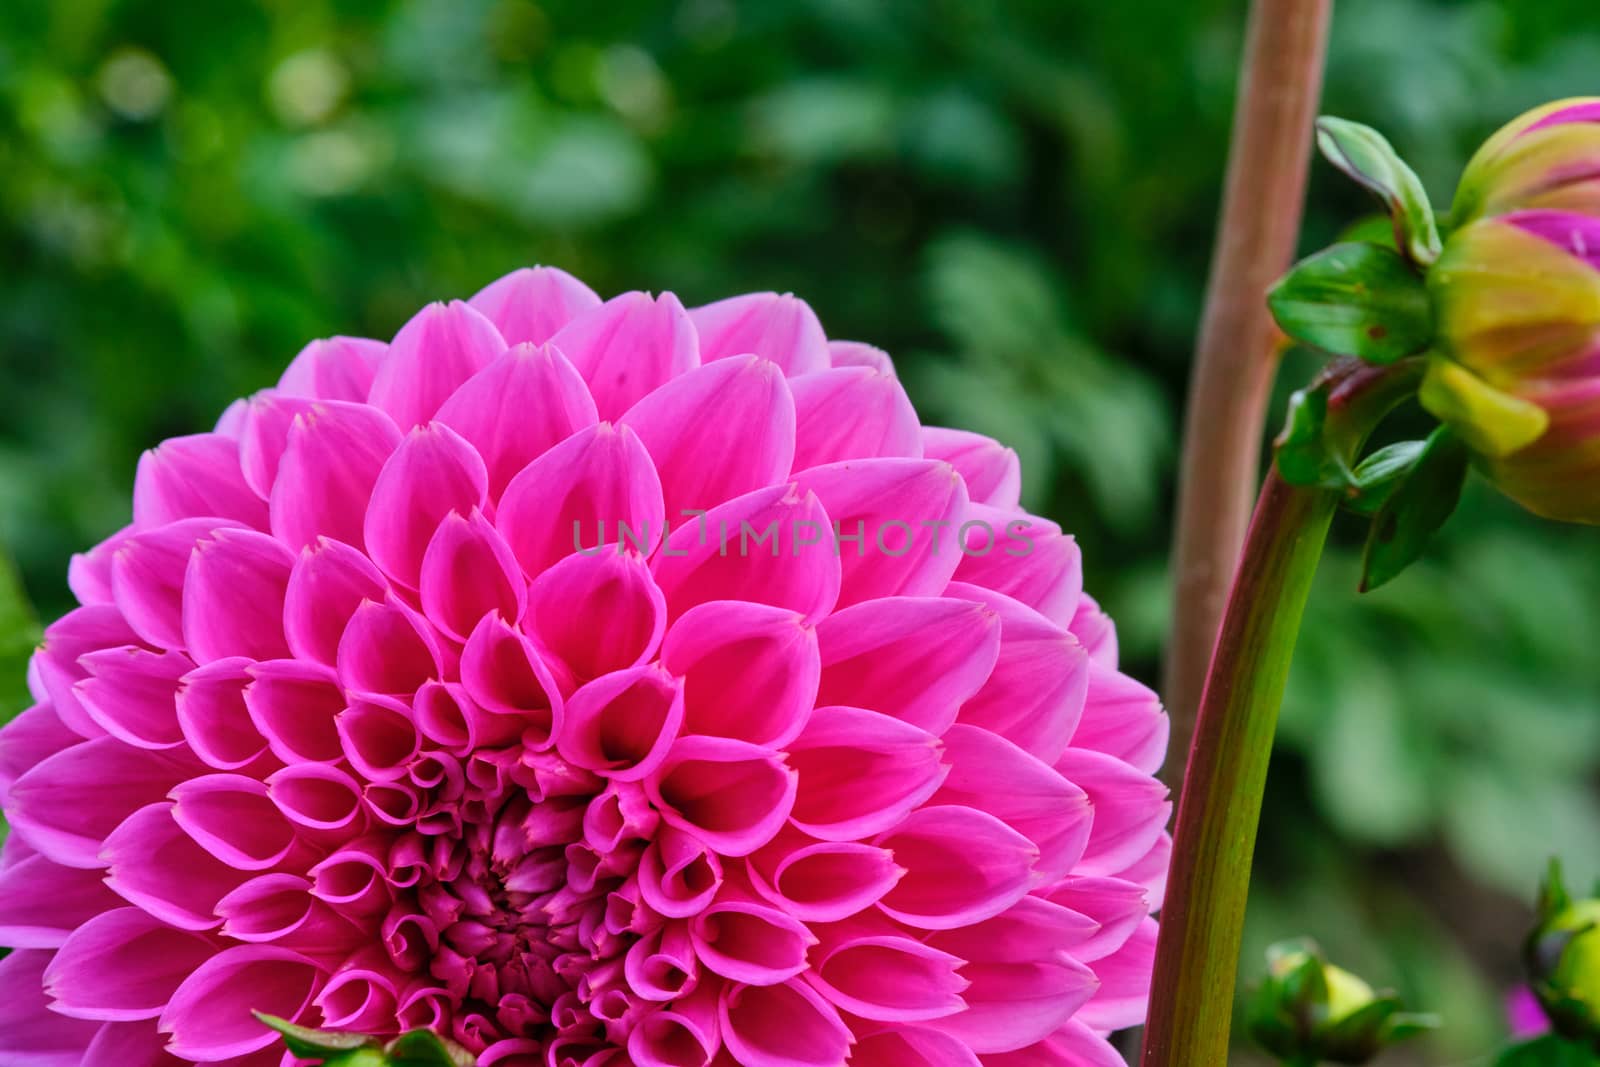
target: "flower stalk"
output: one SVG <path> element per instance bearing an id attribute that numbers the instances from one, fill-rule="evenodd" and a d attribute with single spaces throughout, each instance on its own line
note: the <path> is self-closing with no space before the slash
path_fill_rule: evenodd
<path id="1" fill-rule="evenodd" d="M 1159 937 L 1150 1013 L 1145 1034 L 1142 1067 L 1207 1067 L 1226 1062 L 1234 992 L 1252 858 L 1277 719 L 1304 608 L 1341 494 L 1337 489 L 1288 484 L 1273 467 L 1260 494 L 1224 616 L 1201 699 L 1178 815 L 1171 872 Z M 1354 457 L 1374 425 L 1417 385 L 1420 368 L 1414 359 L 1379 368 L 1343 359 L 1331 365 L 1314 387 L 1327 395 L 1326 439 L 1348 460 Z"/>

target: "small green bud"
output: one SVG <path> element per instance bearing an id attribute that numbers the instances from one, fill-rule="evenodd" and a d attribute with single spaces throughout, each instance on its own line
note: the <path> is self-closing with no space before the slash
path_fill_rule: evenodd
<path id="1" fill-rule="evenodd" d="M 1552 862 L 1540 899 L 1538 924 L 1526 943 L 1524 952 L 1533 990 L 1555 1030 L 1568 1039 L 1588 1043 L 1600 1052 L 1600 898 L 1573 899 L 1565 888 L 1559 863 Z"/>
<path id="2" fill-rule="evenodd" d="M 1395 1042 L 1437 1027 L 1435 1017 L 1405 1013 L 1396 994 L 1376 991 L 1361 978 L 1328 962 L 1313 941 L 1301 940 L 1279 943 L 1268 950 L 1268 974 L 1252 995 L 1248 1011 L 1248 1027 L 1253 1038 L 1266 1050 L 1288 1064 L 1312 1064 L 1323 1061 L 1345 1064 L 1365 1064 Z"/>

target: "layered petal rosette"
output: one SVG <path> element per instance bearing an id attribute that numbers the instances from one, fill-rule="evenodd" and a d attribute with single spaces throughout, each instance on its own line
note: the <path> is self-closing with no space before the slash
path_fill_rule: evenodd
<path id="1" fill-rule="evenodd" d="M 599 298 L 571 276 L 544 267 L 510 274 L 470 300 L 426 307 L 387 344 L 341 337 L 308 345 L 277 385 L 231 407 L 214 431 L 164 442 L 139 463 L 130 526 L 74 560 L 69 579 L 81 606 L 50 626 L 28 674 L 36 704 L 0 734 L 0 797 L 12 826 L 0 878 L 0 1063 L 33 1067 L 279 1063 L 283 1055 L 250 1012 L 378 1036 L 427 1027 L 467 1048 L 483 1067 L 916 1067 L 1118 1064 L 1104 1035 L 1142 1020 L 1166 859 L 1165 718 L 1153 694 L 1117 671 L 1114 630 L 1084 591 L 1072 538 L 1019 508 L 1017 457 L 992 439 L 921 425 L 884 354 L 829 339 L 807 305 L 789 296 L 751 294 L 687 311 L 671 294 Z"/>

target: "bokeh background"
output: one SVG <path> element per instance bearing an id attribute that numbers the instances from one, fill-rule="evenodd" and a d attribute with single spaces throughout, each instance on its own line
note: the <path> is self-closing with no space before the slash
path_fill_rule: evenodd
<path id="1" fill-rule="evenodd" d="M 925 416 L 1002 436 L 1023 454 L 1027 502 L 1079 534 L 1093 591 L 1117 615 L 1131 670 L 1154 681 L 1166 632 L 1172 480 L 1182 394 L 1213 233 L 1243 20 L 1244 0 L 979 0 L 585 0 L 8 0 L 0 11 L 0 708 L 16 711 L 38 623 L 65 610 L 67 556 L 124 524 L 137 454 L 163 437 L 206 428 L 230 399 L 269 384 L 306 339 L 341 332 L 386 338 L 423 302 L 468 294 L 512 267 L 542 261 L 574 271 L 602 292 L 673 288 L 690 304 L 749 289 L 794 290 L 814 304 L 830 333 L 888 347 Z M 1379 594 L 1357 599 L 1353 523 L 1323 571 L 1294 673 L 1262 831 L 1245 977 L 1269 940 L 1309 932 L 1339 960 L 1448 1020 L 1438 1040 L 1386 1063 L 1471 1064 L 1496 1043 L 1533 886 L 1548 854 L 1561 853 L 1580 881 L 1600 872 L 1600 534 L 1537 524 L 1478 485 L 1430 558 Z M 1443 204 L 1471 145 L 1514 114 L 1548 98 L 1600 91 L 1600 10 L 1592 0 L 1339 0 L 1324 109 L 1383 127 Z M 1370 205 L 1324 166 L 1314 172 L 1304 247 L 1312 250 Z M 1281 388 L 1306 378 L 1315 361 L 1291 354 Z"/>

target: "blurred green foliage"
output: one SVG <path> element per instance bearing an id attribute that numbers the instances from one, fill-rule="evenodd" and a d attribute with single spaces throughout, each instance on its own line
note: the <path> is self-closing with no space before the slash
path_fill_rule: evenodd
<path id="1" fill-rule="evenodd" d="M 571 269 L 602 291 L 673 288 L 691 304 L 754 287 L 796 291 L 814 304 L 831 333 L 888 347 L 927 416 L 1002 436 L 1024 455 L 1027 501 L 1079 533 L 1093 590 L 1118 615 L 1130 669 L 1153 679 L 1165 631 L 1169 503 L 1179 409 L 1212 237 L 1243 16 L 1243 0 L 957 2 L 953 0 L 620 0 L 605 5 L 564 0 L 13 0 L 0 6 L 0 538 L 30 597 L 0 568 L 0 700 L 14 710 L 35 621 L 66 609 L 65 558 L 123 524 L 137 452 L 160 439 L 208 425 L 230 399 L 268 384 L 305 340 L 338 332 L 386 337 L 424 301 L 466 294 L 514 266 L 543 261 Z M 1532 884 L 1548 852 L 1560 850 L 1580 880 L 1599 868 L 1600 558 L 1593 532 L 1551 529 L 1476 487 L 1427 563 L 1358 602 L 1353 523 L 1323 573 L 1296 668 L 1262 838 L 1250 961 L 1266 941 L 1311 933 L 1366 977 L 1447 1018 L 1429 1062 L 1481 1054 L 1500 1032 L 1497 992 L 1510 984 Z M 1338 9 L 1325 110 L 1380 127 L 1442 204 L 1472 144 L 1520 110 L 1549 98 L 1600 91 L 1600 11 L 1591 0 L 1343 0 Z M 1316 168 L 1303 247 L 1318 248 L 1371 205 L 1347 182 Z M 1289 362 L 1281 393 L 1310 373 L 1304 357 Z"/>

